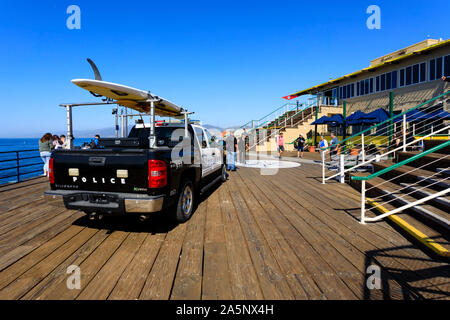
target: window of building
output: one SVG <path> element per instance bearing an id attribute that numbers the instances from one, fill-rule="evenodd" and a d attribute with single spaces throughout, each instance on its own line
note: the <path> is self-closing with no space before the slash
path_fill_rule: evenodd
<path id="1" fill-rule="evenodd" d="M 450 55 L 448 55 L 444 57 L 444 73 L 443 75 L 447 77 L 448 76 L 450 76 Z"/>
<path id="2" fill-rule="evenodd" d="M 417 84 L 419 81 L 419 64 L 415 64 L 417 65 L 412 66 L 412 82 L 413 84 Z"/>
<path id="3" fill-rule="evenodd" d="M 442 57 L 440 57 L 436 59 L 436 79 L 440 79 L 442 76 L 442 64 L 443 66 L 442 61 L 443 61 Z"/>
<path id="4" fill-rule="evenodd" d="M 380 90 L 380 76 L 377 76 L 376 79 L 376 92 L 379 92 Z"/>
<path id="5" fill-rule="evenodd" d="M 400 72 L 400 87 L 406 86 L 405 85 L 405 69 L 401 69 Z"/>
<path id="6" fill-rule="evenodd" d="M 381 77 L 381 91 L 387 90 L 386 89 L 386 74 L 382 74 Z"/>
<path id="7" fill-rule="evenodd" d="M 425 62 L 420 64 L 420 82 L 425 82 L 426 80 L 426 64 Z"/>
<path id="8" fill-rule="evenodd" d="M 391 73 L 386 73 L 386 90 L 392 89 L 391 88 Z"/>
<path id="9" fill-rule="evenodd" d="M 436 79 L 436 61 L 435 59 L 431 59 L 429 65 L 429 80 L 431 81 Z"/>
<path id="10" fill-rule="evenodd" d="M 411 66 L 406 68 L 405 77 L 406 78 L 405 81 L 406 85 L 411 85 L 412 81 L 412 68 Z"/>

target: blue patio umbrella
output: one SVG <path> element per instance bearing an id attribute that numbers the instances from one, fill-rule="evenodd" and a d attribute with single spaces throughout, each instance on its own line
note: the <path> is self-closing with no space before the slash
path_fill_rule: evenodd
<path id="1" fill-rule="evenodd" d="M 418 122 L 423 120 L 428 119 L 429 115 L 417 109 L 415 109 L 406 113 L 406 122 Z M 403 120 L 403 116 L 399 116 L 392 121 L 395 123 L 402 122 Z"/>
<path id="2" fill-rule="evenodd" d="M 429 116 L 425 119 L 435 119 L 446 120 L 450 120 L 450 113 L 444 110 L 437 110 L 431 113 L 427 113 L 427 116 Z"/>
<path id="3" fill-rule="evenodd" d="M 311 125 L 317 125 L 315 124 L 320 125 L 327 124 L 326 120 L 327 121 L 329 121 L 330 117 L 326 116 L 322 116 L 322 117 L 311 123 Z"/>
<path id="4" fill-rule="evenodd" d="M 340 114 L 336 114 L 332 116 L 328 118 L 330 119 L 325 120 L 326 124 L 328 124 L 334 126 L 343 125 L 344 123 L 344 119 L 342 115 Z"/>
<path id="5" fill-rule="evenodd" d="M 359 110 L 358 110 L 346 118 L 346 121 L 347 125 L 357 125 L 362 124 L 361 119 L 362 117 L 366 115 L 367 114 L 363 112 Z"/>
<path id="6" fill-rule="evenodd" d="M 388 112 L 382 108 L 380 108 L 368 113 L 360 118 L 361 123 L 364 124 L 380 123 L 390 118 Z"/>

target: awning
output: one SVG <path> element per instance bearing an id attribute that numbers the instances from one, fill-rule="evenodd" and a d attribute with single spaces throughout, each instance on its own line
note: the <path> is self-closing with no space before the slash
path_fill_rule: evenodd
<path id="1" fill-rule="evenodd" d="M 366 124 L 379 123 L 389 119 L 389 113 L 385 110 L 383 108 L 379 108 L 361 117 L 362 123 Z"/>

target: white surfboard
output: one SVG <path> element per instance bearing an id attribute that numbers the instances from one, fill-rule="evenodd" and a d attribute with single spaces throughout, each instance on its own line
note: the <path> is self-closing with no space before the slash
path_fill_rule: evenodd
<path id="1" fill-rule="evenodd" d="M 169 116 L 177 118 L 181 118 L 184 116 L 180 113 L 185 111 L 180 107 L 169 101 L 146 91 L 137 89 L 123 85 L 104 81 L 88 79 L 75 79 L 71 82 L 88 91 L 116 100 L 117 104 L 133 109 L 139 112 L 147 113 L 150 112 L 150 104 L 146 99 L 153 98 L 157 98 L 155 105 L 155 114 L 161 116 Z"/>

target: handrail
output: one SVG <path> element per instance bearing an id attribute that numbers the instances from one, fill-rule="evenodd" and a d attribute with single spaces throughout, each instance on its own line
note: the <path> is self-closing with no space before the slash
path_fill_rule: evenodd
<path id="1" fill-rule="evenodd" d="M 371 130 L 383 124 L 390 122 L 395 119 L 402 116 L 411 111 L 421 107 L 440 98 L 449 94 L 450 94 L 450 90 L 446 92 L 426 101 L 401 113 L 390 118 L 373 126 L 351 136 L 339 142 L 340 145 L 344 142 L 361 135 L 362 134 Z M 326 150 L 332 147 L 333 146 L 329 146 L 325 148 L 323 149 Z"/>
<path id="2" fill-rule="evenodd" d="M 365 177 L 361 176 L 355 176 L 351 177 L 352 180 L 359 181 L 363 181 L 361 180 L 367 181 L 379 176 L 383 174 L 399 167 L 427 155 L 441 149 L 450 145 L 450 140 L 446 142 L 432 148 L 428 150 L 413 156 L 413 157 L 406 159 L 389 167 L 384 169 Z"/>
<path id="3" fill-rule="evenodd" d="M 326 177 L 323 177 L 323 182 L 342 175 L 342 174 L 350 171 L 362 166 L 364 166 L 372 162 L 376 159 L 376 157 L 372 157 L 374 158 L 369 159 L 350 168 L 345 169 L 331 176 Z M 396 148 L 385 153 L 383 153 L 383 156 L 393 153 L 411 145 L 415 144 L 420 141 L 423 141 L 424 139 L 435 135 L 434 133 L 430 133 L 430 134 L 423 136 L 418 139 L 416 139 L 405 144 L 404 146 L 402 145 Z M 446 131 L 444 130 L 449 130 L 450 126 L 446 126 L 446 127 L 440 129 L 435 132 L 437 132 Z"/>
<path id="4" fill-rule="evenodd" d="M 40 158 L 40 156 L 29 156 L 20 158 L 19 155 L 20 153 L 29 152 L 38 152 L 40 149 L 28 149 L 26 150 L 20 150 L 4 151 L 0 152 L 0 154 L 15 154 L 15 158 L 9 159 L 4 159 L 0 161 L 1 163 L 10 162 L 15 162 L 15 166 L 0 168 L 0 171 L 14 170 L 15 168 L 16 173 L 12 175 L 0 176 L 0 180 L 16 177 L 17 179 L 16 183 L 21 181 L 21 176 L 30 174 L 42 171 L 42 168 L 26 172 L 20 172 L 20 168 L 30 167 L 38 165 L 42 165 L 42 162 L 36 163 L 29 163 L 21 164 L 20 161 L 23 160 L 27 160 L 31 159 Z M 7 183 L 5 182 L 0 182 L 0 185 Z"/>

